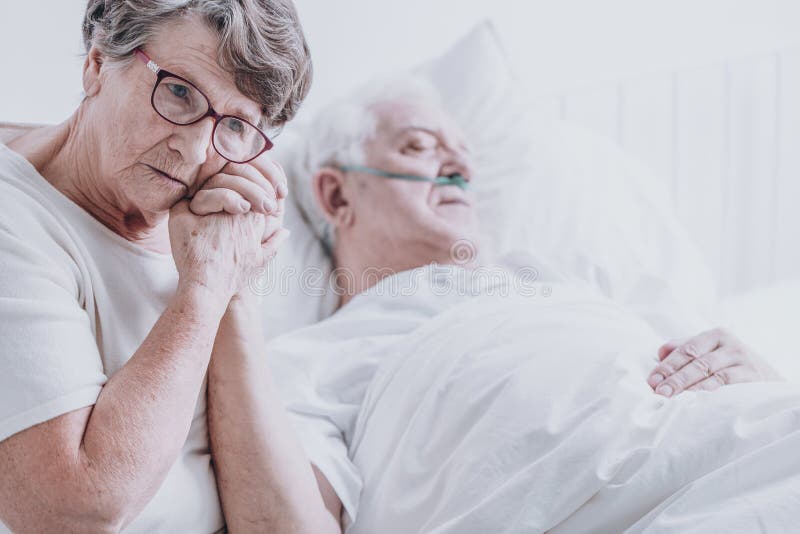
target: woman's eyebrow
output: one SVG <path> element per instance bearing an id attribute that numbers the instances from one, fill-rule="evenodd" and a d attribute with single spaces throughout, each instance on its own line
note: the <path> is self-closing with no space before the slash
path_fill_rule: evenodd
<path id="1" fill-rule="evenodd" d="M 217 109 L 214 102 L 212 100 L 211 104 L 218 113 L 225 115 L 232 115 L 244 119 L 257 127 L 261 128 L 261 123 L 266 121 L 266 117 L 261 112 L 259 107 L 259 112 L 252 111 L 248 111 L 243 107 L 241 103 L 231 103 L 229 110 L 224 112 Z M 202 91 L 207 95 L 207 91 Z M 208 99 L 212 98 L 207 96 Z"/>
<path id="2" fill-rule="evenodd" d="M 242 108 L 236 105 L 233 109 L 233 113 L 228 113 L 238 117 L 246 120 L 255 126 L 261 129 L 261 123 L 266 122 L 266 118 L 261 113 L 255 114 L 246 111 Z"/>
<path id="3" fill-rule="evenodd" d="M 266 122 L 266 118 L 261 112 L 257 113 L 249 112 L 239 104 L 234 104 L 229 112 L 224 112 L 218 109 L 219 103 L 215 103 L 209 93 L 208 89 L 203 87 L 197 81 L 198 77 L 188 69 L 177 63 L 173 66 L 168 67 L 164 66 L 163 69 L 181 77 L 188 81 L 198 89 L 209 101 L 212 107 L 219 113 L 223 115 L 232 115 L 246 120 L 257 127 L 263 129 L 261 123 Z"/>

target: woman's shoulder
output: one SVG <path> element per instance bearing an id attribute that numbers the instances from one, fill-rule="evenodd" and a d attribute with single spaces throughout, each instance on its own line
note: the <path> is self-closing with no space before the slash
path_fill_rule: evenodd
<path id="1" fill-rule="evenodd" d="M 47 187 L 51 187 L 29 162 L 24 157 L 12 150 L 7 145 L 0 144 L 0 204 L 2 208 L 0 212 L 0 221 L 6 230 L 15 229 L 22 232 L 34 230 L 52 223 L 61 210 L 53 196 L 47 191 Z"/>
<path id="2" fill-rule="evenodd" d="M 0 262 L 7 267 L 14 265 L 22 269 L 27 265 L 35 266 L 38 270 L 48 269 L 51 275 L 57 272 L 72 279 L 76 272 L 75 263 L 80 251 L 75 239 L 76 231 L 70 215 L 47 188 L 51 187 L 23 157 L 0 143 Z M 15 274 L 7 272 L 2 276 L 12 276 Z M 69 286 L 74 285 L 73 279 Z"/>

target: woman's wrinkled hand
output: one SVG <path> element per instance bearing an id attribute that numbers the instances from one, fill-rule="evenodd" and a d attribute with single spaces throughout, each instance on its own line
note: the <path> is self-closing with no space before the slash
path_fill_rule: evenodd
<path id="1" fill-rule="evenodd" d="M 273 216 L 282 215 L 282 202 L 288 195 L 288 188 L 286 176 L 280 165 L 268 158 L 266 154 L 246 164 L 228 163 L 221 172 L 209 178 L 191 199 L 190 208 L 196 215 L 207 215 L 213 213 L 226 212 L 232 214 L 241 214 L 250 211 Z"/>
<path id="2" fill-rule="evenodd" d="M 283 228 L 283 222 L 285 201 L 288 195 L 288 181 L 282 167 L 265 154 L 247 164 L 229 163 L 223 168 L 223 172 L 211 177 L 193 197 L 189 205 L 191 211 L 198 215 L 207 215 L 223 212 L 236 215 L 252 212 L 263 214 L 266 219 L 262 241 L 266 241 Z M 278 249 L 271 251 L 270 257 L 274 256 Z"/>
<path id="3" fill-rule="evenodd" d="M 279 165 L 262 156 L 250 164 L 227 164 L 222 173 L 210 178 L 191 200 L 184 200 L 176 204 L 170 212 L 169 229 L 172 249 L 181 282 L 192 283 L 207 287 L 226 301 L 247 289 L 256 275 L 277 252 L 279 246 L 290 234 L 283 226 L 284 202 L 287 194 L 286 177 Z"/>
<path id="4" fill-rule="evenodd" d="M 759 381 L 775 381 L 783 379 L 776 371 L 740 340 L 724 329 L 713 329 L 687 339 L 667 342 L 658 349 L 658 357 L 660 362 L 650 374 L 647 381 L 657 394 L 670 397 L 685 391 L 711 391 L 728 384 Z"/>
<path id="5" fill-rule="evenodd" d="M 252 279 L 276 253 L 279 246 L 288 236 L 288 231 L 280 227 L 271 233 L 267 232 L 266 216 L 253 212 L 236 215 L 225 213 L 215 213 L 207 215 L 196 215 L 189 208 L 189 200 L 181 200 L 170 210 L 169 229 L 172 253 L 179 275 L 179 284 L 191 284 L 206 288 L 215 296 L 226 303 L 235 295 L 244 291 L 250 286 Z"/>

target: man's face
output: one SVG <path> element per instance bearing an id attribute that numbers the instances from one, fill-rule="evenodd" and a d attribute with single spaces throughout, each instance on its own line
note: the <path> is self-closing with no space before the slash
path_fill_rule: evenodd
<path id="1" fill-rule="evenodd" d="M 356 190 L 353 204 L 356 232 L 361 242 L 369 243 L 373 246 L 389 247 L 411 263 L 418 265 L 435 261 L 445 263 L 450 261 L 450 250 L 455 242 L 464 239 L 476 241 L 478 231 L 474 194 L 457 186 L 383 178 L 363 173 L 353 173 Z M 377 128 L 374 136 L 365 144 L 366 166 L 384 171 L 431 178 L 459 174 L 468 180 L 473 180 L 473 171 L 466 140 L 457 125 L 441 109 L 419 102 L 396 101 L 377 105 L 374 109 L 377 120 Z"/>

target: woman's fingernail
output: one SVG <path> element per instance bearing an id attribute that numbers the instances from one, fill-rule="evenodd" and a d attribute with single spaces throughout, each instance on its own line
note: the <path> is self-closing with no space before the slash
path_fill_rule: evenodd
<path id="1" fill-rule="evenodd" d="M 250 203 L 244 200 L 240 200 L 242 201 L 239 201 L 239 206 L 242 212 L 246 212 L 250 210 L 251 206 Z"/>
<path id="2" fill-rule="evenodd" d="M 656 389 L 656 393 L 666 397 L 670 397 L 673 393 L 673 389 L 671 386 L 667 385 L 662 385 Z"/>
<path id="3" fill-rule="evenodd" d="M 269 213 L 273 212 L 276 208 L 276 204 L 270 199 L 265 199 L 262 203 L 262 208 L 265 213 Z"/>
<path id="4" fill-rule="evenodd" d="M 653 386 L 654 386 L 664 381 L 665 377 L 662 375 L 658 373 L 651 375 L 650 381 Z"/>

